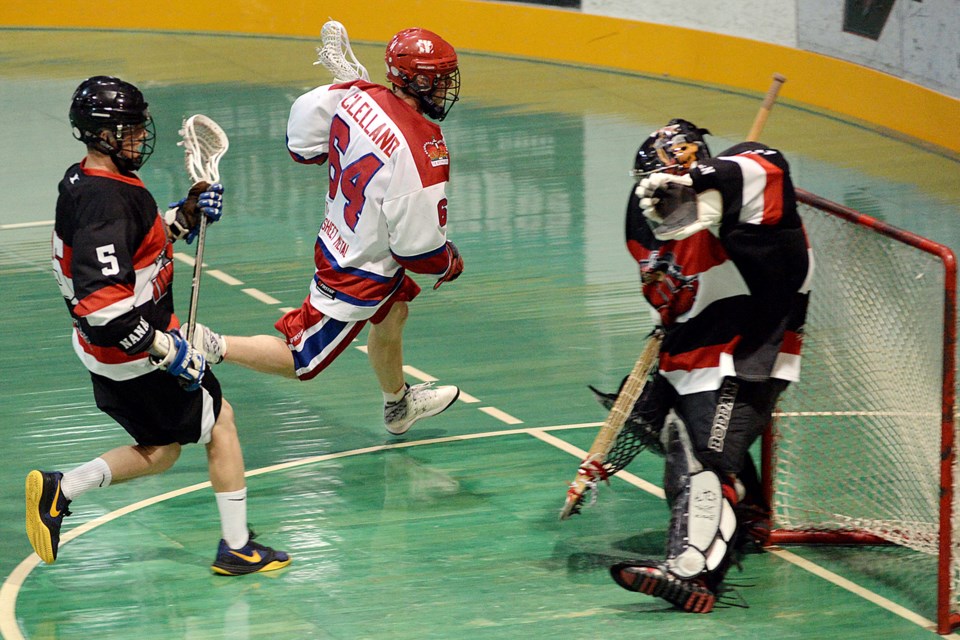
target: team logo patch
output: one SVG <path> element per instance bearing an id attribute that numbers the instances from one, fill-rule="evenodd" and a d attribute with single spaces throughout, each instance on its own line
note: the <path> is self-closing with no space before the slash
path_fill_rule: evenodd
<path id="1" fill-rule="evenodd" d="M 449 153 L 445 141 L 441 140 L 433 140 L 424 144 L 423 148 L 425 153 L 429 159 L 432 166 L 436 167 L 444 165 L 449 165 Z"/>
<path id="2" fill-rule="evenodd" d="M 153 301 L 157 302 L 167 294 L 170 288 L 173 278 L 173 260 L 168 256 L 165 250 L 158 257 L 155 263 L 154 274 L 152 278 L 153 292 Z M 167 247 L 171 246 L 168 243 Z"/>

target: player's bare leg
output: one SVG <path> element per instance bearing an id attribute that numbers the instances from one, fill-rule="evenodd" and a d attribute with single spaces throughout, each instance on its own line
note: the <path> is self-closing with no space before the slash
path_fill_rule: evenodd
<path id="1" fill-rule="evenodd" d="M 405 387 L 405 382 L 402 369 L 403 361 L 403 332 L 409 313 L 407 302 L 398 302 L 393 304 L 385 319 L 378 324 L 371 324 L 368 337 L 368 356 L 382 391 L 386 394 L 401 394 Z"/>
<path id="2" fill-rule="evenodd" d="M 223 536 L 220 542 L 216 558 L 211 568 L 216 573 L 223 575 L 238 575 L 275 570 L 287 566 L 292 561 L 287 553 L 270 548 L 253 541 L 254 535 L 247 525 L 247 498 L 242 451 L 238 436 L 234 412 L 230 404 L 224 399 L 220 413 L 211 433 L 210 441 L 206 444 L 209 472 L 219 511 Z"/>
<path id="3" fill-rule="evenodd" d="M 206 445 L 206 449 L 211 483 L 215 493 L 232 492 L 245 488 L 244 463 L 232 406 L 224 400 L 222 404 L 221 411 L 211 433 L 210 441 Z"/>
<path id="4" fill-rule="evenodd" d="M 111 484 L 116 484 L 139 477 L 161 473 L 172 467 L 179 457 L 181 452 L 181 444 L 174 443 L 169 445 L 159 446 L 147 446 L 135 445 L 119 447 L 105 453 L 100 456 L 109 466 L 112 477 Z"/>
<path id="5" fill-rule="evenodd" d="M 223 360 L 262 372 L 292 378 L 296 378 L 293 355 L 285 341 L 277 337 L 268 335 L 257 335 L 255 336 L 228 336 L 223 338 L 229 347 L 223 355 Z"/>
<path id="6" fill-rule="evenodd" d="M 403 357 L 402 334 L 409 312 L 407 302 L 396 302 L 383 321 L 371 326 L 368 341 L 368 356 L 384 395 L 384 420 L 387 431 L 394 435 L 402 435 L 418 420 L 441 413 L 456 401 L 461 390 L 455 386 L 432 387 L 432 382 L 411 386 L 406 384 L 403 374 Z"/>

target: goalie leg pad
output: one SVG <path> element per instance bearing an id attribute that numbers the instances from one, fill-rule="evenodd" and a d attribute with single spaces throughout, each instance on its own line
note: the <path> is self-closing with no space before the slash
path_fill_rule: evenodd
<path id="1" fill-rule="evenodd" d="M 671 518 L 667 548 L 666 568 L 678 578 L 691 579 L 709 573 L 711 584 L 719 584 L 725 573 L 733 548 L 732 542 L 736 534 L 737 520 L 734 510 L 737 495 L 732 484 L 724 485 L 716 472 L 703 466 L 696 457 L 684 424 L 677 418 L 669 423 L 670 435 L 668 442 L 665 483 L 667 495 L 671 508 Z"/>

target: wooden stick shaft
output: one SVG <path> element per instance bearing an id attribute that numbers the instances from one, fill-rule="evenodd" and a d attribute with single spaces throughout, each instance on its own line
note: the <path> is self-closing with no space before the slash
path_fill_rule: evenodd
<path id="1" fill-rule="evenodd" d="M 786 81 L 786 77 L 776 72 L 773 76 L 772 81 L 754 121 L 746 140 L 753 142 L 758 141 L 766 122 L 767 118 L 775 103 L 782 84 Z"/>
<path id="2" fill-rule="evenodd" d="M 641 395 L 649 374 L 657 363 L 663 334 L 657 330 L 650 338 L 623 386 L 615 402 L 589 450 L 586 460 L 594 460 L 602 465 L 616 440 L 635 404 Z M 567 498 L 560 514 L 560 520 L 568 518 L 577 508 L 592 478 L 579 472 L 568 489 Z"/>

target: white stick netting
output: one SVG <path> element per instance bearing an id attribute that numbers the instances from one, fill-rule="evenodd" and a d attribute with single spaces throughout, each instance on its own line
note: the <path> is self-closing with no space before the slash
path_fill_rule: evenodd
<path id="1" fill-rule="evenodd" d="M 226 133 L 216 122 L 206 116 L 197 114 L 186 119 L 180 132 L 182 139 L 179 144 L 184 147 L 185 155 L 185 164 L 188 174 L 194 182 L 205 181 L 213 183 L 219 181 L 219 161 L 228 149 L 229 143 Z"/>
<path id="2" fill-rule="evenodd" d="M 334 83 L 347 82 L 358 79 L 369 81 L 369 76 L 365 67 L 358 61 L 353 52 L 345 26 L 334 20 L 329 20 L 322 26 L 321 37 L 322 46 L 317 48 L 317 60 L 314 64 L 324 66 L 334 77 Z"/>

